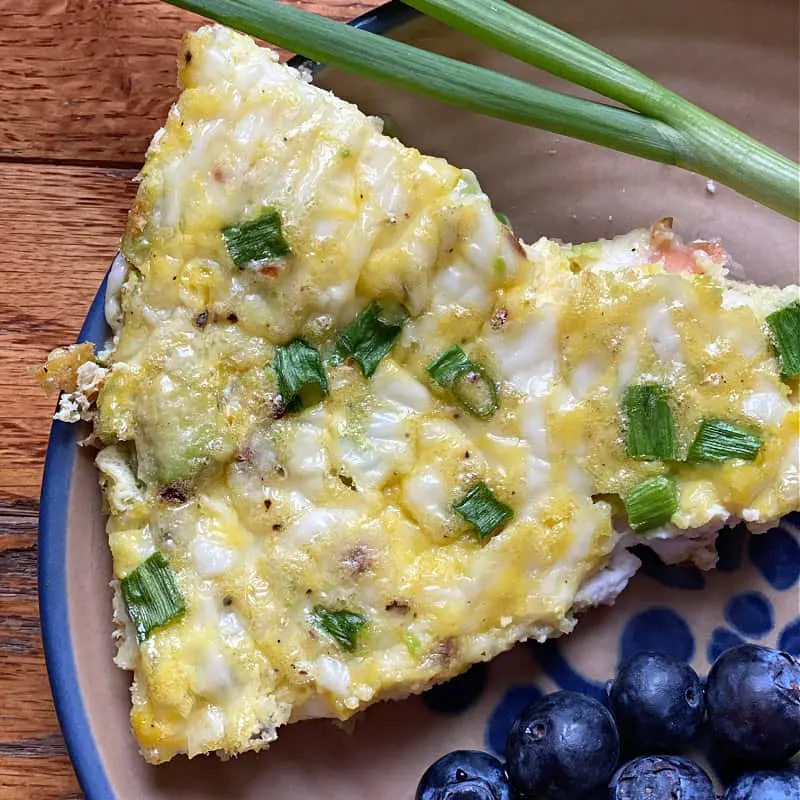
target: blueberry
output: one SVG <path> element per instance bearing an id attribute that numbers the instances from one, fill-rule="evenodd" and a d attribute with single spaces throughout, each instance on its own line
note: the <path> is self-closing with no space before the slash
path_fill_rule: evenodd
<path id="1" fill-rule="evenodd" d="M 561 691 L 546 696 L 524 709 L 513 725 L 506 744 L 507 769 L 512 786 L 523 796 L 532 796 L 540 800 L 578 800 L 595 792 L 608 781 L 615 768 L 619 755 L 619 739 L 615 723 L 609 711 L 598 701 L 584 695 L 566 691 Z"/>
<path id="2" fill-rule="evenodd" d="M 500 761 L 489 754 L 481 751 L 457 750 L 443 756 L 433 763 L 426 771 L 419 782 L 415 796 L 416 800 L 512 800 L 512 793 L 506 773 Z"/>
<path id="3" fill-rule="evenodd" d="M 609 785 L 609 800 L 715 800 L 716 796 L 712 782 L 704 770 L 691 760 L 676 756 L 668 756 L 651 755 L 637 758 L 627 763 L 616 772 Z"/>
<path id="4" fill-rule="evenodd" d="M 800 771 L 793 769 L 788 769 L 777 771 L 761 771 L 746 773 L 740 777 L 730 785 L 724 795 L 723 800 L 800 800 Z"/>
<path id="5" fill-rule="evenodd" d="M 800 663 L 788 654 L 762 646 L 744 644 L 726 651 L 716 660 L 709 673 L 706 689 L 706 699 L 712 742 L 723 757 L 751 766 L 779 764 L 800 750 Z"/>
<path id="6" fill-rule="evenodd" d="M 664 654 L 645 652 L 632 657 L 621 666 L 609 692 L 610 705 L 618 726 L 625 751 L 639 754 L 656 753 L 675 753 L 684 748 L 694 736 L 703 718 L 705 709 L 702 683 L 694 670 L 686 663 Z"/>

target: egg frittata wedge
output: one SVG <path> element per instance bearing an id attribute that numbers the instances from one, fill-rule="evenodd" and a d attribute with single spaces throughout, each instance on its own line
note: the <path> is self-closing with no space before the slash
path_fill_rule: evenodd
<path id="1" fill-rule="evenodd" d="M 110 275 L 106 309 L 114 338 L 99 352 L 84 344 L 52 353 L 43 379 L 63 389 L 59 418 L 92 420 L 113 561 L 119 666 L 133 671 L 131 724 L 145 759 L 154 763 L 214 751 L 224 756 L 265 748 L 283 724 L 309 717 L 347 718 L 375 701 L 419 692 L 527 638 L 542 639 L 570 632 L 579 609 L 614 599 L 640 563 L 625 548 L 646 541 L 666 560 L 713 566 L 716 530 L 743 520 L 759 531 L 800 506 L 799 441 L 800 305 L 797 288 L 756 287 L 727 279 L 724 254 L 718 243 L 681 244 L 665 222 L 617 239 L 575 246 L 542 239 L 527 248 L 499 218 L 473 175 L 382 135 L 380 122 L 317 87 L 246 37 L 215 25 L 186 36 L 179 59 L 182 93 L 149 149 L 120 255 Z"/>

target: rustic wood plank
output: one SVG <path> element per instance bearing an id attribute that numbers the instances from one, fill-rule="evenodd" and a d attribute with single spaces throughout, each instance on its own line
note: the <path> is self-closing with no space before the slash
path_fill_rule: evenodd
<path id="1" fill-rule="evenodd" d="M 3 268 L 3 283 L 15 290 L 0 294 L 0 370 L 7 390 L 0 408 L 0 461 L 5 466 L 0 475 L 0 499 L 36 498 L 38 494 L 44 452 L 55 399 L 42 391 L 32 375 L 33 366 L 41 362 L 52 347 L 74 341 L 90 303 L 117 248 L 129 204 L 135 192 L 134 171 L 22 164 L 0 164 L 0 227 L 7 243 L 13 243 L 13 250 Z"/>
<path id="2" fill-rule="evenodd" d="M 201 18 L 155 0 L 24 0 L 0 0 L 0 75 L 4 76 L 0 84 L 0 160 L 17 159 L 65 163 L 83 162 L 116 166 L 140 163 L 150 137 L 160 125 L 175 95 L 176 53 L 182 33 L 201 24 Z M 349 2 L 345 0 L 297 0 L 296 5 L 340 19 L 351 19 L 379 3 L 375 2 Z"/>
<path id="3" fill-rule="evenodd" d="M 0 796 L 13 800 L 41 800 L 81 796 L 70 764 L 51 701 L 41 646 L 36 589 L 36 510 L 31 502 L 0 503 L 0 676 L 0 787 Z"/>
<path id="4" fill-rule="evenodd" d="M 41 758 L 34 759 L 16 756 L 1 756 L 0 761 L 0 795 L 6 800 L 79 800 L 84 797 L 80 791 L 69 760 L 67 756 Z"/>

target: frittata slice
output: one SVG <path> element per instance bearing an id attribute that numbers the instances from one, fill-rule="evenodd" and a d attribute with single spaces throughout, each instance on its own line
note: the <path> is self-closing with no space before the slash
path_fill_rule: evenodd
<path id="1" fill-rule="evenodd" d="M 798 507 L 798 379 L 784 375 L 767 315 L 790 311 L 799 289 L 758 288 L 726 280 L 722 250 L 713 244 L 681 245 L 663 224 L 614 241 L 572 247 L 543 239 L 526 249 L 496 216 L 473 175 L 382 135 L 380 122 L 310 83 L 248 38 L 215 25 L 186 36 L 179 59 L 182 94 L 150 147 L 106 302 L 114 339 L 97 355 L 85 347 L 54 353 L 47 370 L 64 389 L 62 418 L 92 418 L 114 564 L 119 666 L 133 671 L 131 724 L 145 758 L 152 763 L 213 751 L 226 755 L 265 748 L 283 724 L 307 717 L 347 718 L 374 701 L 416 693 L 527 638 L 543 639 L 571 631 L 577 609 L 613 599 L 639 564 L 625 547 L 647 540 L 667 559 L 713 564 L 713 539 L 719 527 L 743 520 L 763 529 Z"/>

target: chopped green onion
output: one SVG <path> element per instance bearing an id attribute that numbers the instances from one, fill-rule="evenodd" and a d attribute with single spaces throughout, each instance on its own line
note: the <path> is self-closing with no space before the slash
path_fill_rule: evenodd
<path id="1" fill-rule="evenodd" d="M 482 367 L 473 363 L 469 369 L 458 374 L 453 381 L 451 388 L 453 395 L 462 407 L 475 416 L 481 419 L 487 419 L 495 413 L 499 406 L 497 391 L 494 381 L 490 378 Z"/>
<path id="2" fill-rule="evenodd" d="M 458 375 L 472 368 L 472 363 L 460 346 L 454 344 L 426 367 L 427 371 L 433 380 L 444 388 L 450 388 L 453 382 Z"/>
<path id="3" fill-rule="evenodd" d="M 633 488 L 623 500 L 631 528 L 636 532 L 644 532 L 667 523 L 678 508 L 677 489 L 674 479 L 663 476 L 657 476 L 646 479 Z"/>
<path id="4" fill-rule="evenodd" d="M 719 419 L 707 419 L 702 422 L 696 437 L 688 452 L 688 462 L 719 462 L 735 458 L 751 461 L 755 459 L 763 444 L 763 440 L 760 436 L 726 421 Z"/>
<path id="5" fill-rule="evenodd" d="M 326 374 L 318 351 L 302 339 L 298 338 L 276 349 L 274 366 L 277 374 L 279 387 L 285 408 L 289 411 L 297 411 L 315 404 L 328 394 L 328 383 Z"/>
<path id="6" fill-rule="evenodd" d="M 410 0 L 411 5 L 539 67 L 628 104 L 634 111 L 547 90 L 496 72 L 413 47 L 270 0 L 168 0 L 172 3 L 312 59 L 416 92 L 473 111 L 584 140 L 663 163 L 679 166 L 718 181 L 794 219 L 800 218 L 800 182 L 797 164 L 594 47 L 502 2 L 479 0 Z"/>
<path id="7" fill-rule="evenodd" d="M 499 221 L 513 232 L 513 226 L 510 219 L 508 215 L 503 212 L 495 211 L 495 215 L 498 220 Z"/>
<path id="8" fill-rule="evenodd" d="M 314 625 L 332 638 L 340 647 L 349 652 L 355 651 L 358 637 L 368 623 L 363 615 L 346 610 L 332 611 L 318 605 L 311 610 L 311 618 Z"/>
<path id="9" fill-rule="evenodd" d="M 626 452 L 629 457 L 637 459 L 654 460 L 674 460 L 678 458 L 677 442 L 667 388 L 658 384 L 641 384 L 628 387 L 623 402 L 627 422 L 626 441 Z"/>
<path id="10" fill-rule="evenodd" d="M 766 319 L 772 333 L 774 343 L 781 365 L 781 374 L 783 378 L 794 377 L 800 375 L 800 301 L 794 301 L 784 308 L 770 314 Z"/>
<path id="11" fill-rule="evenodd" d="M 365 377 L 372 376 L 381 360 L 387 355 L 392 348 L 405 320 L 405 311 L 399 321 L 386 321 L 380 318 L 385 311 L 378 302 L 374 301 L 363 309 L 351 324 L 338 335 L 335 361 L 351 358 L 358 363 Z"/>
<path id="12" fill-rule="evenodd" d="M 482 540 L 499 532 L 513 517 L 513 510 L 507 505 L 497 500 L 493 493 L 485 482 L 480 482 L 471 488 L 453 508 L 456 512 L 475 528 L 479 538 Z"/>
<path id="13" fill-rule="evenodd" d="M 174 575 L 165 557 L 158 551 L 150 556 L 135 569 L 121 580 L 121 590 L 130 620 L 134 624 L 138 640 L 143 643 L 154 629 L 162 627 L 185 613 L 184 601 Z"/>
<path id="14" fill-rule="evenodd" d="M 406 0 L 408 5 L 485 43 L 490 47 L 606 97 L 637 112 L 640 118 L 661 121 L 671 128 L 675 137 L 675 159 L 669 162 L 712 178 L 795 219 L 800 216 L 800 176 L 795 163 L 605 52 L 503 0 Z"/>
<path id="15" fill-rule="evenodd" d="M 499 406 L 497 390 L 494 382 L 481 365 L 471 361 L 459 345 L 454 345 L 444 352 L 427 367 L 428 372 L 434 381 L 444 388 L 449 389 L 455 398 L 463 408 L 478 418 L 485 419 L 491 417 Z"/>
<path id="16" fill-rule="evenodd" d="M 270 259 L 278 259 L 289 254 L 290 248 L 282 233 L 282 223 L 280 213 L 274 209 L 268 209 L 263 215 L 256 219 L 224 228 L 222 234 L 229 254 L 235 265 L 240 266 L 252 262 L 259 262 Z"/>

